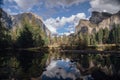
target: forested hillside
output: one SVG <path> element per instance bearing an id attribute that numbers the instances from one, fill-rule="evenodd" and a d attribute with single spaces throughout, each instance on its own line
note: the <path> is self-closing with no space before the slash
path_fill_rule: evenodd
<path id="1" fill-rule="evenodd" d="M 1 16 L 0 21 L 1 19 L 0 24 L 0 31 L 1 35 L 0 42 L 0 47 L 3 48 L 26 48 L 37 47 L 41 47 L 47 45 L 49 42 L 49 36 L 51 35 L 50 31 L 49 31 L 41 20 L 33 14 L 31 13 L 25 13 L 13 16 L 11 16 L 4 11 L 3 11 L 1 7 L 0 12 Z"/>

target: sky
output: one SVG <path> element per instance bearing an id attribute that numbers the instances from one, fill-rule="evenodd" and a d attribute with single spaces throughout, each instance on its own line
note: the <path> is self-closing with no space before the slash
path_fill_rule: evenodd
<path id="1" fill-rule="evenodd" d="M 94 11 L 104 12 L 115 13 L 119 11 L 120 9 L 120 0 L 3 0 L 4 5 L 3 3 L 2 7 L 5 11 L 11 15 L 14 15 L 26 12 L 32 12 L 42 17 L 42 20 L 46 26 L 51 32 L 53 34 L 57 34 L 62 35 L 64 34 L 69 35 L 70 33 L 74 33 L 75 29 L 75 28 L 78 24 L 81 18 L 82 19 L 89 19 L 90 15 L 91 17 L 91 12 Z"/>

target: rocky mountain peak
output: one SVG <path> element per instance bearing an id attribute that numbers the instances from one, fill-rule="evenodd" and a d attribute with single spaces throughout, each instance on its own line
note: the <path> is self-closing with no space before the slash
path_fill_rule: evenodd
<path id="1" fill-rule="evenodd" d="M 114 14 L 112 14 L 105 12 L 101 12 L 93 11 L 91 16 L 89 20 L 83 20 L 81 19 L 79 23 L 76 27 L 75 31 L 75 35 L 76 34 L 80 33 L 78 32 L 85 33 L 83 32 L 87 33 L 91 33 L 89 34 L 94 33 L 100 30 L 101 29 L 109 28 L 107 29 L 111 30 L 113 28 L 113 24 L 120 24 L 120 11 Z"/>
<path id="2" fill-rule="evenodd" d="M 41 17 L 35 14 L 30 12 L 18 14 L 16 15 L 10 15 L 6 13 L 3 9 L 0 9 L 0 13 L 2 13 L 2 16 L 0 18 L 1 21 L 5 27 L 13 29 L 14 28 L 19 27 L 23 27 L 23 22 L 22 24 L 23 20 L 25 20 L 29 23 L 33 25 L 38 25 L 40 28 L 41 26 L 41 28 L 45 33 L 46 35 L 50 35 L 51 33 L 49 29 L 47 28 L 43 22 Z"/>
<path id="3" fill-rule="evenodd" d="M 11 28 L 12 22 L 11 18 L 13 18 L 8 14 L 1 8 L 0 7 L 0 12 L 1 14 L 0 19 L 4 27 L 9 28 Z"/>
<path id="4" fill-rule="evenodd" d="M 101 21 L 112 16 L 112 14 L 105 12 L 101 12 L 93 11 L 91 16 L 89 20 L 90 20 L 91 23 L 98 24 L 101 22 L 103 22 Z"/>
<path id="5" fill-rule="evenodd" d="M 45 35 L 50 35 L 51 33 L 49 29 L 47 28 L 43 22 L 41 17 L 31 12 L 28 12 L 24 13 L 16 15 L 13 16 L 13 26 L 18 26 L 19 27 L 23 26 L 21 21 L 25 19 L 26 19 L 28 23 L 33 24 L 40 26 L 42 30 L 47 34 Z"/>
<path id="6" fill-rule="evenodd" d="M 120 11 L 119 11 L 114 15 L 116 15 L 120 16 Z"/>

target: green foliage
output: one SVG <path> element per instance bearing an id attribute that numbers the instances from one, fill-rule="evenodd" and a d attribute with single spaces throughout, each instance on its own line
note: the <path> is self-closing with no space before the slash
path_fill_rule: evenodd
<path id="1" fill-rule="evenodd" d="M 26 24 L 24 27 L 23 31 L 20 32 L 20 35 L 17 41 L 18 47 L 25 48 L 33 47 L 34 45 L 33 46 L 34 41 L 32 37 L 33 37 L 33 36 L 30 30 L 29 29 L 29 25 Z"/>
<path id="2" fill-rule="evenodd" d="M 84 37 L 84 45 L 88 46 L 89 44 L 90 46 L 90 35 L 89 34 L 85 34 Z"/>
<path id="3" fill-rule="evenodd" d="M 32 52 L 27 52 L 25 51 L 19 52 L 19 50 L 15 52 L 16 53 L 10 51 L 8 52 L 4 52 L 0 53 L 0 77 L 1 79 L 1 73 L 9 78 L 13 78 L 12 77 L 16 78 L 20 80 L 23 80 L 23 78 L 27 78 L 25 80 L 27 79 L 35 76 L 41 74 L 43 66 L 44 66 L 47 59 L 47 54 L 44 53 L 48 53 L 48 48 L 40 48 L 40 51 Z M 41 26 L 36 25 L 35 22 L 31 23 L 29 22 L 28 18 L 21 20 L 21 24 L 24 26 L 19 27 L 15 27 L 12 29 L 7 29 L 2 23 L 2 21 L 0 21 L 0 49 L 2 50 L 4 48 L 12 47 L 11 45 L 15 46 L 12 48 L 25 48 L 38 47 L 42 47 L 46 44 L 47 46 L 48 40 L 48 39 L 41 27 Z M 0 11 L 0 18 L 2 17 L 1 10 Z M 39 53 L 36 53 L 37 52 Z M 3 77 L 4 79 L 4 76 Z"/>
<path id="4" fill-rule="evenodd" d="M 115 74 L 119 74 L 120 68 L 120 56 L 119 58 L 120 55 L 119 54 L 115 55 L 117 54 L 112 54 L 110 57 L 111 64 L 112 64 L 114 69 L 113 72 Z"/>
<path id="5" fill-rule="evenodd" d="M 113 28 L 110 32 L 109 37 L 109 43 L 116 43 L 114 44 L 120 43 L 120 24 L 115 24 L 114 23 Z"/>
<path id="6" fill-rule="evenodd" d="M 45 36 L 45 32 L 41 29 L 41 27 L 35 24 L 29 22 L 28 18 L 23 18 L 22 25 L 23 23 L 23 27 L 19 28 L 20 27 L 16 28 L 14 28 L 16 29 L 12 31 L 11 34 L 14 42 L 17 42 L 17 46 L 23 48 L 38 47 L 43 47 L 46 43 L 47 45 L 48 40 L 47 42 L 47 36 Z"/>
<path id="7" fill-rule="evenodd" d="M 108 28 L 105 28 L 103 31 L 103 43 L 107 43 L 108 41 L 109 36 L 109 32 Z"/>
<path id="8" fill-rule="evenodd" d="M 0 21 L 0 48 L 3 48 L 1 49 L 6 48 L 7 48 L 11 46 L 11 37 L 9 33 L 9 29 L 6 28 L 3 24 L 1 20 Z M 2 15 L 1 10 L 0 13 L 0 17 L 2 17 Z M 1 8 L 0 11 L 1 9 L 2 10 Z"/>
<path id="9" fill-rule="evenodd" d="M 10 75 L 13 76 L 20 76 L 22 74 L 22 70 L 20 66 L 20 63 L 15 56 L 13 57 L 11 57 L 8 61 L 7 66 L 9 67 Z"/>
<path id="10" fill-rule="evenodd" d="M 43 40 L 45 45 L 51 44 L 50 43 L 50 39 L 47 37 L 46 36 Z"/>
<path id="11" fill-rule="evenodd" d="M 16 52 L 9 50 L 11 51 L 6 51 L 2 50 L 4 51 L 0 54 L 0 79 L 2 80 L 6 78 L 7 79 L 11 80 L 11 78 L 14 78 L 20 80 L 28 80 L 32 77 L 40 77 L 41 74 L 44 66 L 45 66 L 46 61 L 48 56 L 47 56 L 48 54 L 44 52 L 43 53 L 41 49 L 39 52 L 31 51 L 21 50 L 20 52 L 19 50 L 15 51 Z M 47 50 L 48 49 L 44 50 L 47 51 Z"/>
<path id="12" fill-rule="evenodd" d="M 43 36 L 41 28 L 36 26 L 37 27 L 32 28 L 34 27 L 30 28 L 32 29 L 32 31 L 34 42 L 34 46 L 36 47 L 40 47 L 44 46 L 45 42 L 43 39 L 44 35 L 42 38 L 41 33 Z"/>
<path id="13" fill-rule="evenodd" d="M 79 38 L 76 37 L 76 41 L 75 39 L 76 43 L 75 41 L 74 43 L 80 46 L 81 44 L 81 46 L 84 45 L 88 46 L 89 45 L 95 45 L 96 46 L 98 44 L 103 44 L 101 43 L 108 44 L 112 43 L 113 45 L 113 43 L 117 44 L 120 43 L 120 24 L 115 24 L 111 27 L 113 27 L 110 31 L 107 27 L 104 29 L 98 29 L 100 30 L 96 33 L 91 34 L 91 35 L 86 33 L 82 34 L 84 33 L 80 33 L 76 36 L 79 36 Z"/>
<path id="14" fill-rule="evenodd" d="M 96 39 L 96 38 L 95 34 L 92 34 L 90 40 L 90 45 L 96 45 L 97 44 Z"/>
<path id="15" fill-rule="evenodd" d="M 102 42 L 103 38 L 103 29 L 101 29 L 97 32 L 96 36 L 96 40 L 97 40 L 99 44 L 102 44 L 103 40 Z"/>
<path id="16" fill-rule="evenodd" d="M 109 36 L 108 44 L 109 43 L 114 43 L 114 36 L 113 38 L 114 34 L 114 32 L 115 31 L 111 30 Z"/>
<path id="17" fill-rule="evenodd" d="M 87 55 L 83 55 L 82 59 L 80 60 L 82 60 L 81 63 L 84 68 L 88 68 L 89 66 L 89 56 Z"/>
<path id="18" fill-rule="evenodd" d="M 12 28 L 10 31 L 11 37 L 13 42 L 15 43 L 15 42 L 18 38 L 20 36 L 20 32 L 22 32 L 22 28 L 21 28 L 17 26 L 17 27 Z"/>

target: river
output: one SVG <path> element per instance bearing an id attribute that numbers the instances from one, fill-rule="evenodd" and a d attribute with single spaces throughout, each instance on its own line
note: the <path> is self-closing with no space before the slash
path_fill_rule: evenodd
<path id="1" fill-rule="evenodd" d="M 33 79 L 40 80 L 120 80 L 120 76 L 119 78 L 120 72 L 120 55 L 118 54 L 79 54 L 73 54 L 75 53 L 70 54 L 66 54 L 52 55 L 55 53 L 46 53 L 46 52 L 41 50 L 37 51 L 31 50 L 33 51 L 23 50 L 8 50 L 4 51 L 0 51 L 0 80 L 9 80 L 13 79 L 22 80 L 29 80 L 35 78 Z"/>

